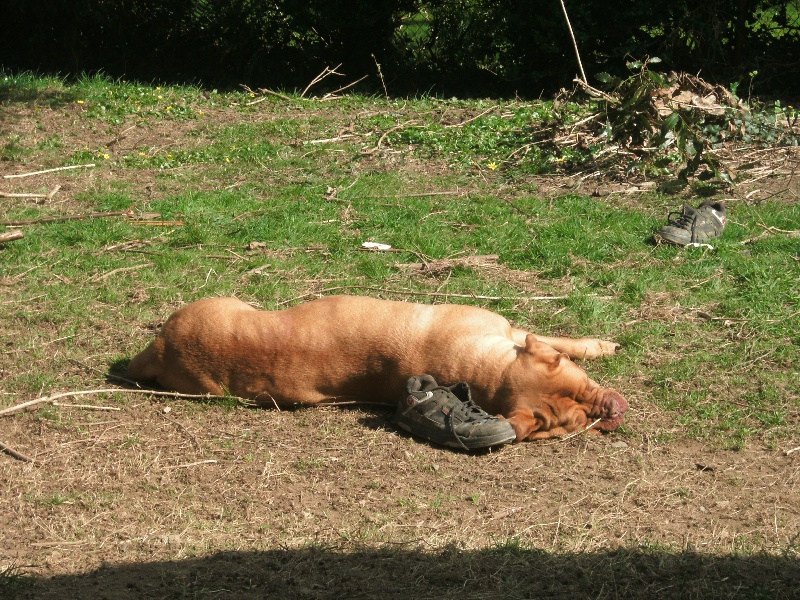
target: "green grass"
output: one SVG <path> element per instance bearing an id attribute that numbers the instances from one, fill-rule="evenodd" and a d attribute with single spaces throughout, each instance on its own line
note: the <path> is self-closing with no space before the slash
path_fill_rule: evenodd
<path id="1" fill-rule="evenodd" d="M 71 188 L 67 205 L 4 200 L 0 212 L 5 219 L 29 219 L 53 214 L 124 210 L 132 206 L 182 224 L 164 227 L 142 225 L 122 217 L 25 226 L 25 237 L 0 249 L 6 302 L 0 304 L 2 327 L 23 349 L 8 355 L 20 368 L 9 369 L 2 387 L 26 394 L 81 381 L 69 360 L 119 360 L 139 348 L 146 336 L 131 336 L 131 330 L 164 317 L 170 308 L 201 297 L 233 294 L 272 309 L 326 288 L 407 299 L 406 292 L 490 296 L 502 299 L 475 301 L 453 298 L 499 311 L 516 323 L 541 332 L 614 338 L 624 344 L 621 355 L 587 368 L 591 374 L 671 416 L 684 434 L 728 447 L 774 443 L 796 434 L 800 409 L 797 380 L 800 369 L 800 251 L 797 238 L 778 232 L 748 244 L 740 243 L 771 227 L 786 231 L 800 230 L 800 209 L 794 201 L 729 202 L 730 225 L 713 250 L 654 246 L 650 235 L 683 200 L 652 194 L 634 204 L 570 195 L 543 198 L 535 193 L 528 174 L 549 170 L 559 156 L 536 149 L 523 161 L 505 160 L 530 140 L 554 111 L 550 102 L 506 104 L 458 127 L 448 127 L 492 109 L 491 103 L 428 99 L 402 101 L 351 97 L 327 104 L 296 98 L 295 104 L 272 98 L 251 106 L 248 94 L 207 92 L 190 87 L 160 87 L 89 77 L 73 83 L 27 75 L 1 74 L 0 105 L 7 110 L 29 110 L 45 124 L 67 110 L 72 126 L 71 134 L 5 137 L 0 153 L 2 172 L 20 172 L 48 165 L 98 163 L 93 172 L 66 171 L 57 179 Z M 410 275 L 395 265 L 467 254 L 498 254 L 507 274 L 460 268 L 437 279 Z M 112 139 L 131 126 L 143 135 L 155 127 L 171 127 L 168 147 L 149 135 L 147 143 L 108 148 L 96 141 Z M 362 252 L 363 241 L 387 242 L 400 252 Z M 528 302 L 525 296 L 567 294 L 565 301 Z M 355 133 L 334 143 L 307 143 L 338 136 L 343 130 Z M 573 106 L 562 119 L 575 119 L 581 108 Z M 51 346 L 45 341 L 69 336 L 68 340 Z"/>

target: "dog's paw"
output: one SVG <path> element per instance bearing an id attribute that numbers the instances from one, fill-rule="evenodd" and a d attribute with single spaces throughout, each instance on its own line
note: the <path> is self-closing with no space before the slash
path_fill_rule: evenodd
<path id="1" fill-rule="evenodd" d="M 579 340 L 585 349 L 582 358 L 588 360 L 599 358 L 606 356 L 615 355 L 617 350 L 621 346 L 617 343 L 608 341 L 586 338 Z"/>

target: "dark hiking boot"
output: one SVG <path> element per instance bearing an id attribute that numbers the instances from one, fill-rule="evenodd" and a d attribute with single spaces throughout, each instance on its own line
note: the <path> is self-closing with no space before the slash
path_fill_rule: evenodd
<path id="1" fill-rule="evenodd" d="M 696 210 L 685 204 L 681 213 L 669 213 L 668 218 L 668 224 L 660 228 L 656 234 L 668 242 L 684 246 L 695 243 L 700 244 L 708 243 L 709 240 L 722 234 L 726 223 L 726 212 L 723 202 L 704 201 Z"/>
<path id="2" fill-rule="evenodd" d="M 397 409 L 396 420 L 399 426 L 414 435 L 422 437 L 437 444 L 457 449 L 470 450 L 490 447 L 510 443 L 516 439 L 515 431 L 508 422 L 498 417 L 491 416 L 475 404 L 470 397 L 469 386 L 464 382 L 448 387 L 439 386 L 430 375 L 409 378 Z"/>

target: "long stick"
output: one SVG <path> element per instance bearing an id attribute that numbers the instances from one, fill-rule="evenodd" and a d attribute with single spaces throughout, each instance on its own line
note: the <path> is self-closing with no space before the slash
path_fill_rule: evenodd
<path id="1" fill-rule="evenodd" d="M 113 388 L 107 388 L 105 389 L 84 390 L 78 391 L 64 392 L 42 397 L 0 410 L 0 416 L 5 416 L 39 404 L 51 402 L 60 398 L 105 393 L 123 393 L 144 394 L 148 395 L 190 399 L 207 399 L 220 398 L 222 397 L 209 394 L 186 394 L 175 392 L 141 389 Z"/>
<path id="2" fill-rule="evenodd" d="M 538 301 L 561 300 L 569 298 L 569 296 L 493 296 L 466 294 L 461 294 L 441 292 L 418 292 L 386 289 L 371 286 L 351 285 L 344 285 L 327 288 L 317 292 L 310 292 L 294 298 L 279 303 L 279 305 L 284 305 L 314 295 L 318 295 L 330 292 L 351 289 L 361 289 L 399 295 L 429 297 L 439 297 L 462 298 L 482 300 L 529 300 Z"/>
<path id="3" fill-rule="evenodd" d="M 18 174 L 4 175 L 3 177 L 7 179 L 14 178 L 19 178 L 43 174 L 60 171 L 83 168 L 91 168 L 97 166 L 93 163 L 88 164 L 67 166 L 26 173 Z"/>
<path id="4" fill-rule="evenodd" d="M 4 452 L 17 459 L 26 462 L 34 462 L 33 459 L 17 451 L 12 448 L 1 442 L 0 443 L 0 451 Z"/>
<path id="5" fill-rule="evenodd" d="M 4 232 L 0 233 L 0 243 L 4 243 L 23 238 L 24 236 L 23 232 L 19 230 L 10 230 L 12 231 Z"/>
<path id="6" fill-rule="evenodd" d="M 1 225 L 15 226 L 30 225 L 44 223 L 60 222 L 78 220 L 83 220 L 95 218 L 100 218 L 120 216 L 132 216 L 133 212 L 127 211 L 98 212 L 79 215 L 69 215 L 49 217 L 45 217 L 37 219 L 0 222 Z"/>
<path id="7" fill-rule="evenodd" d="M 12 193 L 0 192 L 0 197 L 9 198 L 46 198 L 49 196 L 46 194 L 19 193 Z"/>
<path id="8" fill-rule="evenodd" d="M 584 83 L 588 83 L 583 67 L 574 33 L 569 19 L 565 5 L 564 0 L 561 0 L 561 5 L 573 44 L 581 74 L 581 77 Z"/>

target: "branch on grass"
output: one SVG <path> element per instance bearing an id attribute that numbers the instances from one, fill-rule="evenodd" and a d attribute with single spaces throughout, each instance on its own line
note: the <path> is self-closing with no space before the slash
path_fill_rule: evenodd
<path id="1" fill-rule="evenodd" d="M 406 122 L 389 129 L 385 133 L 381 135 L 375 147 L 367 150 L 362 150 L 362 154 L 371 154 L 380 151 L 383 142 L 387 136 L 396 131 L 404 128 L 417 122 L 414 120 L 410 120 Z"/>
<path id="2" fill-rule="evenodd" d="M 134 215 L 130 209 L 125 211 L 97 212 L 79 215 L 68 215 L 48 217 L 44 217 L 36 219 L 24 220 L 16 220 L 0 222 L 0 225 L 13 226 L 33 225 L 35 224 L 59 222 L 100 218 L 123 216 L 133 217 Z"/>
<path id="3" fill-rule="evenodd" d="M 41 199 L 52 200 L 53 196 L 61 189 L 61 185 L 56 185 L 51 191 L 45 194 L 27 193 L 12 193 L 0 192 L 0 197 L 11 198 L 20 198 Z"/>
<path id="4" fill-rule="evenodd" d="M 30 198 L 37 199 L 46 198 L 47 194 L 18 193 L 12 193 L 0 192 L 0 197 L 7 198 Z"/>
<path id="5" fill-rule="evenodd" d="M 498 265 L 499 255 L 473 255 L 449 259 L 440 259 L 417 263 L 396 263 L 394 266 L 400 269 L 421 274 L 437 274 L 442 272 L 451 270 L 457 267 L 470 267 L 493 266 Z"/>
<path id="6" fill-rule="evenodd" d="M 89 164 L 67 166 L 26 173 L 18 174 L 4 175 L 3 177 L 7 179 L 15 178 L 19 178 L 38 175 L 67 170 L 83 168 L 92 168 L 96 166 L 93 162 Z"/>
<path id="7" fill-rule="evenodd" d="M 51 404 L 58 407 L 65 408 L 70 408 L 90 410 L 105 411 L 121 411 L 121 408 L 117 407 L 104 406 L 81 404 L 65 404 L 54 401 Z"/>
<path id="8" fill-rule="evenodd" d="M 456 124 L 444 125 L 444 128 L 460 128 L 480 118 L 490 112 L 494 111 L 498 106 L 492 106 L 492 107 L 471 118 Z"/>
<path id="9" fill-rule="evenodd" d="M 208 459 L 204 460 L 188 463 L 177 465 L 163 467 L 166 469 L 172 469 L 187 468 L 205 464 L 216 464 L 218 461 L 214 459 Z"/>
<path id="10" fill-rule="evenodd" d="M 290 102 L 296 102 L 296 99 L 290 97 L 286 95 L 268 89 L 260 88 L 259 87 L 258 92 L 262 94 L 267 94 L 275 96 Z M 266 100 L 266 97 L 263 97 L 256 100 L 245 103 L 249 106 L 257 104 L 262 102 Z M 240 83 L 240 87 L 244 89 L 248 93 L 255 96 L 255 92 L 250 88 L 246 85 Z"/>
<path id="11" fill-rule="evenodd" d="M 375 291 L 383 293 L 405 296 L 426 297 L 461 298 L 480 300 L 490 300 L 497 301 L 501 300 L 524 301 L 544 301 L 568 299 L 568 296 L 493 296 L 470 294 L 461 294 L 441 292 L 418 292 L 399 290 L 393 290 L 370 286 L 354 285 L 345 285 L 326 288 L 316 292 L 309 292 L 300 296 L 281 302 L 277 305 L 281 306 L 313 296 L 321 296 L 324 294 L 337 291 L 356 289 Z"/>
<path id="12" fill-rule="evenodd" d="M 154 263 L 147 262 L 142 264 L 114 269 L 104 274 L 91 277 L 88 281 L 92 282 L 96 282 L 103 281 L 114 275 L 119 273 L 132 271 L 148 267 L 154 266 Z"/>
<path id="13" fill-rule="evenodd" d="M 347 200 L 372 199 L 395 199 L 416 198 L 447 195 L 460 196 L 467 194 L 468 192 L 459 191 L 458 189 L 453 191 L 445 191 L 427 192 L 410 194 L 388 195 L 375 195 L 355 196 L 347 198 Z"/>
<path id="14" fill-rule="evenodd" d="M 35 463 L 34 459 L 31 458 L 15 450 L 4 443 L 0 442 L 0 450 L 16 459 L 26 462 Z"/>
<path id="15" fill-rule="evenodd" d="M 560 436 L 553 440 L 549 442 L 542 443 L 541 445 L 550 445 L 559 444 L 569 440 L 585 433 L 594 427 L 598 423 L 603 419 L 597 418 L 595 421 L 588 425 L 583 429 L 579 431 L 569 434 L 565 436 Z"/>
<path id="16" fill-rule="evenodd" d="M 61 405 L 53 401 L 66 397 L 73 397 L 85 395 L 115 393 L 140 394 L 187 399 L 200 399 L 207 400 L 214 399 L 231 398 L 207 394 L 184 394 L 176 392 L 142 389 L 110 388 L 101 389 L 74 391 L 58 393 L 49 396 L 45 396 L 10 407 L 0 410 L 0 416 L 5 416 L 42 404 L 48 403 L 63 407 L 75 406 L 73 405 Z M 249 406 L 253 406 L 253 404 L 241 398 L 235 398 L 243 404 Z"/>
<path id="17" fill-rule="evenodd" d="M 23 232 L 18 230 L 11 230 L 13 231 L 4 232 L 0 233 L 0 243 L 4 243 L 20 239 L 22 239 L 24 236 Z"/>

